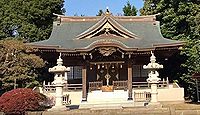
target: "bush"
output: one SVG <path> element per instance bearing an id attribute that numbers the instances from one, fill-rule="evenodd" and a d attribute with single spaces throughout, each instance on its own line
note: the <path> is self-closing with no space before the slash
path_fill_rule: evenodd
<path id="1" fill-rule="evenodd" d="M 23 88 L 18 88 L 5 93 L 0 97 L 0 109 L 1 111 L 6 113 L 7 114 L 15 114 L 13 115 L 21 114 L 25 114 L 25 111 L 29 111 L 44 110 L 44 106 L 40 104 L 43 103 L 48 100 L 47 99 L 45 96 L 32 90 L 33 89 Z"/>

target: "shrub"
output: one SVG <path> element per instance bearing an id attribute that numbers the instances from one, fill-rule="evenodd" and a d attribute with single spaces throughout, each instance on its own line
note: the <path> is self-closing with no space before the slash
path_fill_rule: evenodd
<path id="1" fill-rule="evenodd" d="M 31 111 L 40 110 L 44 110 L 44 106 L 40 104 L 43 103 L 48 99 L 45 96 L 32 90 L 33 89 L 23 88 L 18 88 L 5 93 L 0 97 L 0 109 L 1 111 L 6 113 L 7 114 L 16 114 L 14 115 L 21 114 L 25 114 L 25 111 Z"/>

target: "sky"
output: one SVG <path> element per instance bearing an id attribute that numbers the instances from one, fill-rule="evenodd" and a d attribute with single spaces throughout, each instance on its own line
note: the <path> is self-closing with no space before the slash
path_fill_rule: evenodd
<path id="1" fill-rule="evenodd" d="M 81 16 L 79 15 L 90 16 L 97 16 L 95 15 L 99 13 L 98 12 L 101 8 L 104 12 L 108 6 L 110 11 L 113 15 L 122 14 L 123 14 L 122 8 L 123 10 L 124 4 L 125 6 L 128 0 L 65 0 L 64 6 L 66 10 L 65 16 L 72 16 L 76 15 Z M 139 10 L 142 6 L 143 8 L 143 0 L 129 0 L 130 3 L 136 7 L 139 12 Z"/>

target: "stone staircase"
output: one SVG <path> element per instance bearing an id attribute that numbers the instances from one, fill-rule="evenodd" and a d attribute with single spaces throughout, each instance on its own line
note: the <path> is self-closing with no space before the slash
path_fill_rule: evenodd
<path id="1" fill-rule="evenodd" d="M 133 100 L 129 101 L 127 100 L 128 98 L 128 91 L 120 90 L 116 90 L 112 92 L 103 92 L 99 90 L 100 91 L 93 91 L 88 93 L 87 98 L 87 102 L 82 102 L 79 107 L 80 109 L 83 108 L 89 108 L 93 110 L 100 109 L 121 109 L 125 107 L 131 107 L 140 106 L 144 106 L 144 102 L 134 102 Z"/>
<path id="2" fill-rule="evenodd" d="M 99 103 L 97 104 L 102 103 L 117 103 L 125 101 L 127 101 L 128 96 L 128 92 L 127 91 L 119 90 L 115 90 L 117 91 L 110 92 L 94 91 L 88 93 L 87 98 L 88 103 L 92 103 L 94 104 Z"/>

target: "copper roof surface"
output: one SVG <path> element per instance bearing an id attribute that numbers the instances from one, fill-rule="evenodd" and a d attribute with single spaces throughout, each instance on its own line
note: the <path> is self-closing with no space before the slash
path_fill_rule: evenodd
<path id="1" fill-rule="evenodd" d="M 167 39 L 163 37 L 160 31 L 160 27 L 159 22 L 155 20 L 155 15 L 147 16 L 113 16 L 111 14 L 107 15 L 92 17 L 79 17 L 59 16 L 57 21 L 54 22 L 52 32 L 50 38 L 47 40 L 32 43 L 30 44 L 42 48 L 55 48 L 65 49 L 70 52 L 86 51 L 90 50 L 96 47 L 113 45 L 114 46 L 122 48 L 124 50 L 135 50 L 154 49 L 158 47 L 165 47 L 182 46 L 183 42 Z M 111 34 L 107 34 L 103 33 L 107 23 L 109 27 L 108 31 L 112 30 Z"/>

